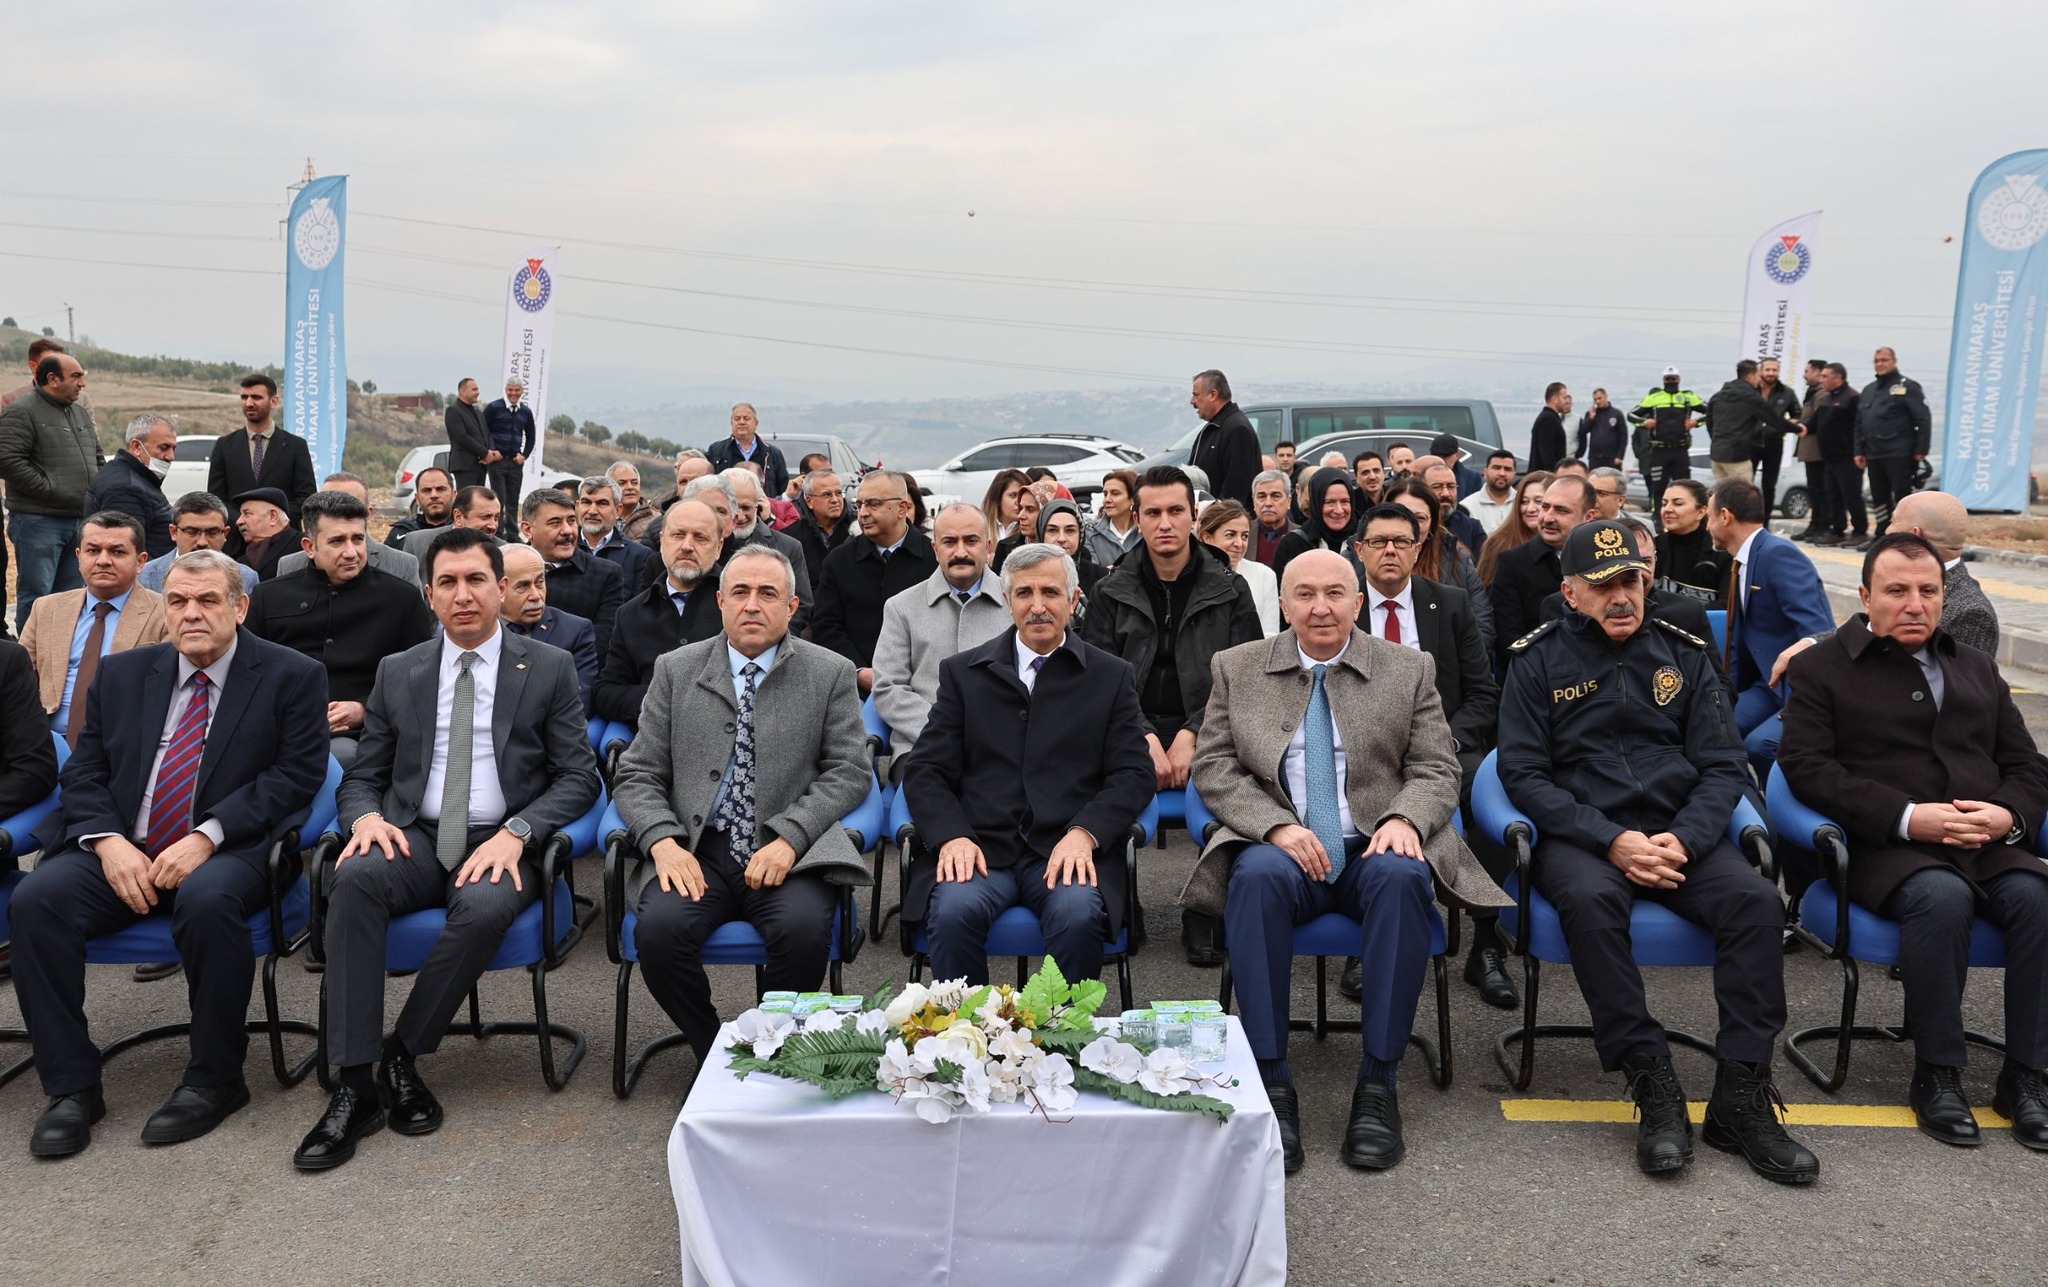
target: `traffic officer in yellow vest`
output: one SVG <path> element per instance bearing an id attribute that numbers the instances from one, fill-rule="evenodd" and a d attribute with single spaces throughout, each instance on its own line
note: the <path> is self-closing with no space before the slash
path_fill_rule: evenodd
<path id="1" fill-rule="evenodd" d="M 1692 431 L 1705 413 L 1706 403 L 1694 393 L 1680 387 L 1681 377 L 1676 365 L 1664 368 L 1661 388 L 1651 390 L 1627 418 L 1637 427 L 1634 446 L 1648 488 L 1651 514 L 1660 515 L 1663 492 L 1671 480 L 1691 477 L 1689 456 L 1692 443 Z"/>

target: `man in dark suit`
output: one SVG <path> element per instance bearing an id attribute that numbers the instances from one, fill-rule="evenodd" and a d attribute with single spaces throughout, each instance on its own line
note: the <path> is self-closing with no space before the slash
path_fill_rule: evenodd
<path id="1" fill-rule="evenodd" d="M 499 536 L 510 541 L 517 535 L 515 503 L 523 494 L 523 465 L 533 450 L 538 432 L 532 407 L 523 401 L 525 387 L 522 379 L 514 375 L 506 381 L 504 397 L 486 405 L 483 416 L 494 458 L 486 467 L 486 484 L 503 500 Z"/>
<path id="2" fill-rule="evenodd" d="M 576 504 L 580 544 L 598 558 L 619 567 L 622 578 L 622 594 L 631 597 L 655 578 L 658 568 L 658 552 L 647 545 L 627 537 L 621 525 L 621 488 L 617 482 L 605 475 L 593 475 L 580 479 Z"/>
<path id="3" fill-rule="evenodd" d="M 1556 477 L 1545 491 L 1539 510 L 1536 535 L 1523 544 L 1503 551 L 1497 561 L 1489 592 L 1493 613 L 1498 669 L 1503 675 L 1511 656 L 1510 646 L 1540 624 L 1543 600 L 1558 591 L 1563 579 L 1559 555 L 1571 530 L 1597 516 L 1597 499 L 1588 480 L 1573 475 Z"/>
<path id="4" fill-rule="evenodd" d="M 561 490 L 540 487 L 527 495 L 521 504 L 519 528 L 525 540 L 546 562 L 548 600 L 555 606 L 588 620 L 595 630 L 599 656 L 608 650 L 619 605 L 624 598 L 624 579 L 618 565 L 597 557 L 581 543 L 574 504 Z"/>
<path id="5" fill-rule="evenodd" d="M 1571 410 L 1572 400 L 1564 382 L 1551 382 L 1546 388 L 1543 408 L 1538 412 L 1532 425 L 1528 468 L 1530 472 L 1555 470 L 1559 462 L 1568 455 L 1568 441 L 1563 419 Z"/>
<path id="6" fill-rule="evenodd" d="M 43 1088 L 52 1098 L 30 1137 L 33 1155 L 64 1156 L 84 1149 L 105 1109 L 100 1083 L 100 1053 L 89 1035 L 85 1011 L 85 943 L 165 911 L 186 970 L 191 1008 L 190 1056 L 181 1084 L 143 1129 L 145 1143 L 174 1143 L 203 1135 L 250 1101 L 241 1070 L 248 1043 L 244 1021 L 256 968 L 247 918 L 268 904 L 270 846 L 303 824 L 326 774 L 326 677 L 317 663 L 237 628 L 247 606 L 239 571 L 225 555 L 203 550 L 179 557 L 163 588 L 173 642 L 109 655 L 88 692 L 85 730 L 62 776 L 62 807 L 39 836 L 47 855 L 18 887 L 11 906 L 13 969 Z"/>
<path id="7" fill-rule="evenodd" d="M 709 505 L 695 499 L 674 503 L 663 515 L 659 532 L 665 575 L 622 603 L 609 650 L 605 653 L 593 695 L 593 714 L 637 728 L 644 699 L 658 658 L 678 647 L 710 638 L 723 629 L 717 602 L 721 523 Z"/>
<path id="8" fill-rule="evenodd" d="M 323 724 L 328 733 L 330 753 L 346 768 L 355 761 L 367 703 L 381 661 L 430 639 L 434 622 L 418 588 L 401 578 L 368 566 L 366 505 L 345 492 L 317 492 L 303 505 L 310 562 L 303 570 L 261 583 L 251 596 L 246 624 L 252 634 L 312 658 L 326 670 L 329 700 Z"/>
<path id="9" fill-rule="evenodd" d="M 1202 470 L 1209 483 L 1209 493 L 1217 498 L 1237 500 L 1249 514 L 1253 511 L 1252 483 L 1262 466 L 1262 452 L 1258 432 L 1244 412 L 1233 402 L 1229 382 L 1222 372 L 1212 369 L 1195 375 L 1189 404 L 1206 423 L 1190 449 L 1188 466 Z"/>
<path id="10" fill-rule="evenodd" d="M 1899 960 L 1907 1021 L 1917 1059 L 1908 1095 L 1921 1130 L 1946 1144 L 1974 1146 L 1981 1135 L 1960 1081 L 1967 1054 L 1962 1009 L 1973 916 L 1983 916 L 2005 932 L 2005 1062 L 1996 1084 L 1994 1108 L 2013 1121 L 2015 1139 L 2029 1148 L 2048 1151 L 2048 1098 L 2042 1087 L 2048 1052 L 2048 874 L 2031 846 L 2048 804 L 2048 772 L 1992 658 L 1956 642 L 1941 626 L 1943 583 L 1940 553 L 1924 538 L 1895 530 L 1877 540 L 1865 557 L 1860 595 L 1864 612 L 1792 663 L 1779 764 L 1798 798 L 1842 824 L 1853 855 L 1847 879 L 1852 900 L 1899 923 Z"/>
<path id="11" fill-rule="evenodd" d="M 1386 504 L 1366 513 L 1352 552 L 1365 594 L 1362 625 L 1381 638 L 1430 655 L 1435 661 L 1434 681 L 1449 725 L 1461 772 L 1460 802 L 1469 803 L 1472 777 L 1493 745 L 1499 693 L 1470 603 L 1462 590 L 1412 575 L 1424 532 L 1413 511 L 1399 504 Z M 1474 939 L 1464 970 L 1465 979 L 1491 1005 L 1508 1009 L 1518 1004 L 1518 993 L 1504 966 L 1496 931 L 1497 915 L 1484 909 L 1473 911 Z M 1502 882 L 1512 870 L 1512 857 L 1496 845 L 1472 845 L 1491 878 Z M 1340 980 L 1340 990 L 1354 999 L 1362 995 L 1357 960 L 1350 959 Z"/>
<path id="12" fill-rule="evenodd" d="M 316 474 L 307 442 L 274 422 L 280 400 L 274 379 L 258 371 L 244 376 L 240 383 L 240 403 L 245 425 L 217 438 L 210 459 L 206 491 L 218 497 L 235 498 L 258 489 L 274 489 L 282 494 L 288 523 L 296 525 L 300 506 L 317 488 Z M 231 532 L 226 553 L 239 559 L 243 551 L 243 535 Z M 294 536 L 289 548 L 299 548 Z"/>
<path id="13" fill-rule="evenodd" d="M 0 640 L 0 818 L 7 818 L 44 799 L 57 782 L 58 767 L 32 662 L 26 649 L 13 641 Z M 0 873 L 14 869 L 16 856 L 30 847 L 26 837 L 18 837 L 12 853 L 0 857 Z"/>
<path id="14" fill-rule="evenodd" d="M 556 646 L 573 656 L 578 679 L 578 687 L 586 717 L 593 714 L 591 699 L 599 668 L 594 628 L 588 620 L 547 603 L 546 566 L 538 553 L 524 545 L 511 544 L 502 547 L 507 585 L 500 618 L 509 632 Z"/>
<path id="15" fill-rule="evenodd" d="M 303 547 L 303 535 L 291 519 L 286 495 L 276 488 L 263 487 L 237 494 L 231 499 L 237 510 L 235 532 L 242 542 L 236 558 L 257 573 L 259 581 L 270 581 L 279 574 L 279 565 L 288 554 L 300 552 Z"/>
<path id="16" fill-rule="evenodd" d="M 838 475 L 827 470 L 817 470 L 805 475 L 801 482 L 801 501 L 804 513 L 788 533 L 803 548 L 809 580 L 814 586 L 821 580 L 825 557 L 854 532 L 853 517 L 844 494 L 844 484 Z"/>
<path id="17" fill-rule="evenodd" d="M 327 875 L 326 960 L 328 1038 L 341 1074 L 325 1113 L 293 1156 L 300 1170 L 328 1170 L 352 1158 L 358 1139 L 389 1124 L 402 1134 L 424 1134 L 438 1128 L 443 1112 L 413 1062 L 434 1050 L 520 911 L 542 894 L 536 851 L 548 835 L 585 813 L 601 790 L 569 655 L 499 629 L 504 585 L 503 558 L 487 534 L 466 529 L 443 534 L 428 555 L 428 597 L 444 635 L 384 661 L 369 702 L 360 755 L 339 789 L 337 818 L 349 841 Z M 387 1040 L 383 1035 L 386 933 L 391 918 L 429 907 L 447 907 L 448 920 Z"/>
<path id="18" fill-rule="evenodd" d="M 866 695 L 873 685 L 872 661 L 886 601 L 897 592 L 923 582 L 938 566 L 928 539 L 910 523 L 911 505 L 907 490 L 899 475 L 878 470 L 862 481 L 855 510 L 861 531 L 827 555 L 817 587 L 817 607 L 812 618 L 812 639 L 855 663 L 861 692 Z"/>
<path id="19" fill-rule="evenodd" d="M 986 935 L 997 915 L 1020 903 L 1039 918 L 1047 952 L 1070 981 L 1100 976 L 1104 943 L 1122 928 L 1126 875 L 1122 863 L 1095 864 L 1095 853 L 1118 847 L 1153 794 L 1153 773 L 1130 664 L 1068 632 L 1080 588 L 1075 563 L 1055 546 L 1033 543 L 1012 551 L 1003 572 L 1014 629 L 942 662 L 936 701 L 905 767 L 903 786 L 924 850 L 937 859 L 914 864 L 904 905 L 904 920 L 926 922 L 934 977 L 987 983 Z"/>
<path id="20" fill-rule="evenodd" d="M 491 446 L 490 434 L 479 406 L 480 389 L 474 378 L 464 377 L 458 384 L 456 400 L 446 408 L 444 420 L 449 447 L 449 468 L 456 487 L 486 485 L 488 467 L 502 458 Z"/>
<path id="21" fill-rule="evenodd" d="M 751 921 L 768 947 L 764 988 L 815 989 L 825 976 L 839 886 L 870 883 L 865 866 L 839 822 L 865 799 L 873 783 L 852 666 L 845 659 L 790 635 L 795 570 L 787 558 L 775 550 L 749 546 L 729 560 L 717 595 L 724 634 L 667 653 L 656 665 L 638 734 L 618 765 L 615 802 L 641 857 L 629 893 L 639 913 L 636 942 L 647 987 L 703 1061 L 709 1054 L 719 1022 L 699 953 L 710 933 L 729 920 Z"/>
<path id="22" fill-rule="evenodd" d="M 1834 628 L 1833 613 L 1824 587 L 1810 560 L 1795 544 L 1767 530 L 1762 493 L 1752 484 L 1733 478 L 1716 485 L 1709 501 L 1708 529 L 1716 546 L 1732 557 L 1723 667 L 1732 693 L 1734 719 L 1761 782 L 1776 757 L 1780 731 L 1781 695 L 1767 683 L 1776 658 L 1800 637 L 1826 633 Z"/>
<path id="23" fill-rule="evenodd" d="M 787 489 L 790 475 L 787 464 L 778 447 L 759 438 L 757 413 L 751 403 L 739 402 L 732 407 L 730 415 L 731 433 L 728 438 L 711 443 L 704 453 L 713 470 L 721 472 L 748 463 L 758 464 L 762 470 L 762 479 L 769 495 L 781 497 Z"/>

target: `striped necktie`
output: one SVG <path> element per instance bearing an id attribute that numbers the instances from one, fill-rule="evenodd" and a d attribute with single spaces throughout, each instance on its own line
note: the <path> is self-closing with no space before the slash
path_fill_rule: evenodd
<path id="1" fill-rule="evenodd" d="M 151 795 L 150 823 L 145 841 L 145 851 L 152 859 L 190 833 L 197 777 L 203 757 L 210 714 L 208 695 L 211 681 L 203 670 L 192 675 L 190 696 L 165 752 Z"/>

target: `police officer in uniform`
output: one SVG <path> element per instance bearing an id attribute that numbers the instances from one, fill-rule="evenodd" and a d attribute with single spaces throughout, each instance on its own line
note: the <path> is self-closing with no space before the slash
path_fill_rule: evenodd
<path id="1" fill-rule="evenodd" d="M 1635 898 L 1651 898 L 1709 930 L 1716 940 L 1714 988 L 1722 1025 L 1716 1041 L 1717 1074 L 1702 1133 L 1709 1145 L 1743 1155 L 1756 1172 L 1779 1183 L 1806 1184 L 1818 1179 L 1819 1161 L 1785 1132 L 1772 1107 L 1780 1101 L 1770 1075 L 1773 1048 L 1786 1017 L 1781 938 L 1784 910 L 1775 890 L 1724 837 L 1747 780 L 1745 751 L 1704 639 L 1644 615 L 1651 570 L 1618 522 L 1598 521 L 1575 527 L 1564 546 L 1562 590 L 1572 611 L 1510 645 L 1518 660 L 1505 672 L 1498 742 L 1498 768 L 1508 795 L 1538 828 L 1532 880 L 1560 917 L 1604 1069 L 1623 1071 L 1640 1116 L 1636 1160 L 1646 1174 L 1678 1170 L 1691 1162 L 1691 1129 L 1664 1031 L 1647 1010 L 1642 979 L 1631 953 L 1630 914 Z"/>
<path id="2" fill-rule="evenodd" d="M 1690 390 L 1680 388 L 1681 377 L 1677 366 L 1665 367 L 1661 388 L 1653 389 L 1627 417 L 1637 427 L 1635 449 L 1648 488 L 1651 514 L 1660 515 L 1664 490 L 1671 479 L 1691 478 L 1690 459 L 1692 432 L 1703 415 L 1707 404 Z"/>

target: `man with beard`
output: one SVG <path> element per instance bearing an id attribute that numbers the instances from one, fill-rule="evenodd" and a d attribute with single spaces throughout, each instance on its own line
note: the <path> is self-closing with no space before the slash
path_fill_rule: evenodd
<path id="1" fill-rule="evenodd" d="M 520 506 L 520 530 L 529 544 L 547 561 L 550 593 L 556 605 L 591 622 L 596 631 L 600 654 L 607 652 L 618 608 L 624 597 L 623 579 L 617 565 L 599 559 L 581 545 L 574 501 L 557 488 L 540 488 L 528 494 Z"/>
<path id="2" fill-rule="evenodd" d="M 626 536 L 619 522 L 622 500 L 619 484 L 606 476 L 591 476 L 580 479 L 576 507 L 579 532 L 584 547 L 597 557 L 618 566 L 623 579 L 622 588 L 625 593 L 632 593 L 655 576 L 657 554 Z"/>
<path id="3" fill-rule="evenodd" d="M 443 530 L 452 523 L 456 487 L 452 473 L 435 465 L 419 471 L 415 478 L 415 512 L 394 523 L 387 534 L 385 542 L 397 547 L 410 533 L 426 530 Z"/>
<path id="4" fill-rule="evenodd" d="M 1497 561 L 1490 591 L 1502 674 L 1513 655 L 1513 645 L 1540 622 L 1542 603 L 1563 581 L 1558 557 L 1572 529 L 1596 517 L 1595 497 L 1588 482 L 1575 476 L 1559 476 L 1546 488 L 1539 512 L 1536 536 L 1522 545 L 1503 552 Z"/>
<path id="5" fill-rule="evenodd" d="M 675 648 L 718 635 L 723 626 L 716 601 L 717 568 L 725 527 L 715 509 L 695 498 L 673 504 L 664 515 L 659 531 L 665 575 L 620 604 L 610 648 L 605 655 L 592 696 L 593 714 L 637 728 L 640 712 L 657 658 Z"/>
<path id="6" fill-rule="evenodd" d="M 638 469 L 627 460 L 614 461 L 605 473 L 619 488 L 620 527 L 628 539 L 637 542 L 641 541 L 659 511 L 643 497 Z"/>
<path id="7" fill-rule="evenodd" d="M 892 732 L 892 750 L 900 763 L 922 732 L 938 692 L 942 661 L 1002 635 L 1011 623 L 1003 576 L 988 569 L 992 551 L 984 515 L 977 506 L 957 502 L 941 509 L 934 519 L 932 542 L 939 566 L 925 581 L 891 596 L 884 606 L 882 630 L 874 652 L 875 708 Z"/>

